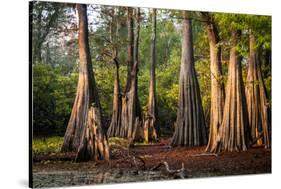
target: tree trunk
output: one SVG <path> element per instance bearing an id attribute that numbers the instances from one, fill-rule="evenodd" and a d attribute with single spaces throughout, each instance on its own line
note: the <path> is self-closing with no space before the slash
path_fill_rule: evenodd
<path id="1" fill-rule="evenodd" d="M 121 134 L 121 118 L 122 104 L 122 100 L 120 91 L 120 87 L 119 68 L 119 63 L 117 59 L 118 57 L 118 49 L 117 45 L 119 32 L 118 21 L 117 17 L 112 16 L 112 19 L 110 23 L 110 42 L 115 45 L 113 45 L 112 50 L 113 62 L 115 66 L 114 90 L 113 101 L 112 116 L 110 125 L 107 132 L 107 136 L 110 137 L 119 137 Z M 112 28 L 114 23 L 116 25 L 115 30 L 115 41 L 113 41 L 113 32 Z"/>
<path id="2" fill-rule="evenodd" d="M 247 150 L 249 140 L 248 135 L 248 119 L 246 101 L 244 87 L 242 78 L 241 61 L 241 57 L 238 53 L 236 48 L 239 38 L 240 40 L 241 31 L 232 30 L 231 39 L 230 59 L 229 63 L 228 72 L 228 78 L 226 92 L 226 96 L 222 123 L 219 130 L 219 135 L 217 139 L 216 144 L 213 150 L 214 152 L 227 151 L 236 151 Z"/>
<path id="3" fill-rule="evenodd" d="M 261 68 L 256 48 L 256 42 L 255 37 L 253 33 L 251 33 L 249 38 L 250 44 L 250 51 L 248 67 L 247 82 L 246 89 L 246 93 L 248 109 L 249 120 L 249 124 L 251 131 L 251 136 L 252 140 L 256 140 L 259 135 L 259 133 L 263 132 L 263 142 L 261 139 L 257 140 L 257 144 L 264 144 L 266 148 L 270 148 L 269 131 L 268 133 L 270 123 L 269 118 L 269 110 L 267 98 L 265 88 L 261 71 Z"/>
<path id="4" fill-rule="evenodd" d="M 192 37 L 192 27 L 190 17 L 189 19 L 187 13 L 188 12 L 184 11 L 183 28 L 182 35 L 183 33 L 182 48 L 181 67 L 180 71 L 179 90 L 179 97 L 177 117 L 175 130 L 174 135 L 172 139 L 171 146 L 197 146 L 202 145 L 207 143 L 207 136 L 204 116 L 200 94 L 200 91 L 195 69 L 194 66 L 193 48 Z"/>
<path id="5" fill-rule="evenodd" d="M 224 102 L 225 98 L 224 85 L 222 80 L 222 76 L 221 53 L 221 48 L 219 44 L 219 38 L 218 33 L 217 26 L 213 21 L 211 17 L 206 13 L 202 13 L 204 18 L 207 20 L 205 27 L 207 32 L 210 50 L 210 59 L 211 81 L 211 98 L 210 121 L 210 126 L 208 144 L 206 148 L 207 153 L 208 152 L 212 152 L 214 148 L 216 142 L 216 138 L 218 134 L 219 128 L 222 122 Z"/>
<path id="6" fill-rule="evenodd" d="M 62 147 L 62 151 L 73 151 L 77 152 L 76 161 L 80 161 L 95 160 L 98 158 L 103 158 L 109 161 L 109 148 L 106 135 L 104 134 L 103 127 L 103 123 L 100 104 L 95 81 L 92 65 L 89 46 L 88 35 L 88 29 L 87 10 L 86 5 L 78 4 L 76 6 L 78 10 L 79 20 L 79 75 L 76 96 L 72 110 L 71 115 L 64 138 L 64 142 Z"/>
<path id="7" fill-rule="evenodd" d="M 144 125 L 144 138 L 146 143 L 148 143 L 150 138 L 151 139 L 155 141 L 157 140 L 157 136 L 159 133 L 159 128 L 157 122 L 157 118 L 156 97 L 156 82 L 155 73 L 156 55 L 155 51 L 156 41 L 156 9 L 152 9 L 152 25 L 151 46 L 151 60 L 150 79 L 149 96 L 148 103 L 147 107 L 148 107 L 146 118 Z"/>
<path id="8" fill-rule="evenodd" d="M 127 46 L 133 46 L 133 52 L 131 51 L 132 49 L 128 47 L 128 58 L 131 62 L 131 58 L 133 57 L 133 66 L 131 70 L 130 75 L 127 79 L 127 83 L 129 87 L 122 98 L 122 103 L 121 124 L 122 124 L 121 129 L 121 137 L 123 137 L 127 138 L 131 141 L 137 140 L 143 137 L 141 128 L 142 122 L 141 113 L 137 90 L 137 77 L 139 60 L 138 59 L 139 34 L 140 28 L 140 10 L 138 7 L 136 10 L 136 15 L 135 30 L 134 37 L 128 35 L 129 39 L 129 43 L 132 43 L 131 38 L 134 38 L 134 45 L 130 44 Z M 130 26 L 128 24 L 128 30 L 130 30 Z"/>
<path id="9" fill-rule="evenodd" d="M 116 59 L 114 59 L 115 67 L 115 71 L 114 88 L 113 105 L 113 109 L 111 123 L 107 132 L 108 137 L 119 137 L 121 134 L 121 119 L 122 103 L 122 99 L 120 93 L 120 88 L 119 69 L 119 64 Z"/>
<path id="10" fill-rule="evenodd" d="M 129 91 L 130 90 L 131 78 L 131 73 L 133 69 L 134 63 L 133 57 L 134 49 L 134 28 L 133 13 L 133 9 L 129 7 L 127 9 L 127 19 L 128 37 L 128 45 L 127 49 L 128 53 L 127 68 L 127 78 L 126 82 L 125 93 Z"/>

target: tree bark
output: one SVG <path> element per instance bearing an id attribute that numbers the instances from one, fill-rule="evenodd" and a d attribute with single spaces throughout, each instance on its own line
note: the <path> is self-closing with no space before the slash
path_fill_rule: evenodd
<path id="1" fill-rule="evenodd" d="M 207 136 L 204 116 L 200 94 L 200 91 L 195 69 L 194 66 L 193 48 L 192 37 L 192 27 L 190 18 L 188 16 L 186 11 L 184 11 L 184 18 L 182 24 L 183 29 L 182 33 L 183 37 L 182 42 L 182 52 L 180 73 L 179 88 L 179 97 L 177 117 L 174 135 L 172 139 L 171 146 L 197 146 L 202 145 L 207 143 Z"/>
<path id="2" fill-rule="evenodd" d="M 269 118 L 269 110 L 267 97 L 265 88 L 261 71 L 261 68 L 256 47 L 256 40 L 254 34 L 250 33 L 249 39 L 250 43 L 250 51 L 248 65 L 248 69 L 246 89 L 246 93 L 248 109 L 249 120 L 249 124 L 251 131 L 251 136 L 252 140 L 256 140 L 260 132 L 263 132 L 263 142 L 261 139 L 257 140 L 257 144 L 264 144 L 266 149 L 270 147 L 269 132 L 270 121 Z"/>
<path id="3" fill-rule="evenodd" d="M 212 152 L 215 146 L 216 138 L 218 134 L 219 128 L 222 122 L 224 102 L 225 98 L 224 85 L 222 80 L 222 76 L 221 53 L 221 48 L 219 44 L 220 39 L 218 33 L 217 26 L 212 19 L 212 17 L 206 13 L 202 13 L 203 17 L 206 21 L 205 27 L 207 32 L 210 50 L 210 59 L 211 81 L 211 97 L 210 120 L 210 126 L 208 144 L 206 148 L 206 152 Z"/>
<path id="4" fill-rule="evenodd" d="M 128 38 L 128 45 L 127 50 L 128 54 L 127 67 L 127 78 L 126 82 L 125 93 L 129 91 L 130 90 L 131 78 L 131 73 L 133 69 L 134 63 L 133 57 L 134 49 L 134 26 L 133 13 L 133 9 L 129 7 L 127 9 L 127 20 Z"/>
<path id="5" fill-rule="evenodd" d="M 121 136 L 121 118 L 122 104 L 122 100 L 120 92 L 120 88 L 119 69 L 119 64 L 116 59 L 114 59 L 115 67 L 115 73 L 114 86 L 113 105 L 113 109 L 111 122 L 109 128 L 107 132 L 108 137 L 117 137 Z"/>
<path id="6" fill-rule="evenodd" d="M 156 141 L 159 133 L 159 127 L 157 123 L 157 117 L 156 96 L 156 81 L 155 74 L 156 54 L 155 50 L 156 42 L 156 15 L 157 10 L 153 8 L 152 13 L 152 25 L 151 46 L 151 59 L 150 78 L 149 97 L 147 107 L 148 107 L 147 112 L 146 119 L 144 125 L 144 138 L 146 143 L 148 143 L 150 139 Z"/>
<path id="7" fill-rule="evenodd" d="M 122 103 L 121 124 L 122 124 L 121 129 L 121 137 L 127 138 L 131 141 L 137 140 L 143 137 L 142 129 L 141 128 L 142 122 L 142 118 L 140 105 L 138 97 L 137 84 L 137 77 L 139 60 L 138 57 L 139 35 L 140 27 L 140 10 L 138 7 L 136 10 L 136 15 L 135 30 L 134 37 L 133 52 L 131 51 L 132 49 L 128 47 L 128 60 L 132 60 L 131 58 L 133 57 L 133 66 L 131 70 L 130 75 L 127 79 L 127 82 L 129 87 L 122 98 Z M 132 43 L 131 38 L 132 33 L 131 35 L 128 35 L 129 41 L 128 43 Z M 128 21 L 128 30 L 130 29 L 130 25 Z M 133 45 L 131 44 L 127 45 L 130 46 L 129 47 Z"/>
<path id="8" fill-rule="evenodd" d="M 119 67 L 119 63 L 117 59 L 118 57 L 118 44 L 117 46 L 119 32 L 118 21 L 117 17 L 114 17 L 114 15 L 112 15 L 112 19 L 110 23 L 110 41 L 113 45 L 112 50 L 113 62 L 115 66 L 114 87 L 113 101 L 112 116 L 110 125 L 107 132 L 107 136 L 110 137 L 119 137 L 121 134 L 121 117 L 122 105 L 122 101 L 120 89 Z M 113 24 L 115 24 L 115 41 L 113 41 L 113 32 L 112 27 L 113 29 Z"/>
<path id="9" fill-rule="evenodd" d="M 73 151 L 77 152 L 76 161 L 80 161 L 95 160 L 98 158 L 103 158 L 109 161 L 109 148 L 106 135 L 104 134 L 103 127 L 103 123 L 100 103 L 96 86 L 92 65 L 89 46 L 88 35 L 88 30 L 87 9 L 86 5 L 80 4 L 76 5 L 78 11 L 79 21 L 79 75 L 76 96 L 72 110 L 71 115 L 64 138 L 64 142 L 62 147 L 62 151 Z"/>
<path id="10" fill-rule="evenodd" d="M 228 78 L 227 83 L 225 104 L 224 109 L 223 118 L 221 126 L 219 130 L 219 135 L 217 139 L 216 144 L 213 150 L 214 152 L 229 151 L 243 151 L 247 150 L 248 145 L 249 141 L 248 128 L 248 119 L 246 101 L 244 87 L 242 78 L 241 61 L 241 56 L 238 54 L 237 47 L 238 40 L 240 39 L 241 31 L 233 29 L 231 35 L 231 41 L 230 58 L 228 70 Z"/>

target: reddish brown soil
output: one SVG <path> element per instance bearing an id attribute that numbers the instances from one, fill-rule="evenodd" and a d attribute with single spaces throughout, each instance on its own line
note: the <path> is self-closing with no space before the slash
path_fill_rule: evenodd
<path id="1" fill-rule="evenodd" d="M 185 167 L 189 172 L 189 177 L 194 177 L 228 175 L 246 174 L 265 173 L 271 173 L 271 150 L 260 147 L 251 148 L 247 151 L 243 152 L 230 152 L 219 154 L 219 156 L 208 155 L 204 154 L 205 146 L 201 147 L 186 148 L 186 147 L 171 148 L 167 145 L 169 141 L 167 140 L 161 140 L 158 144 L 146 145 L 137 145 L 130 149 L 129 156 L 127 149 L 119 147 L 121 148 L 116 147 L 112 149 L 111 163 L 100 161 L 96 163 L 91 162 L 79 163 L 75 163 L 74 160 L 75 155 L 71 153 L 65 154 L 51 154 L 42 156 L 35 156 L 34 159 L 33 171 L 36 173 L 43 172 L 66 171 L 89 171 L 98 169 L 103 171 L 113 169 L 120 169 L 124 170 L 129 169 L 143 170 L 146 171 L 157 165 L 162 161 L 168 162 L 170 169 L 180 169 L 183 162 Z M 133 157 L 136 157 L 136 162 L 133 161 Z M 164 170 L 164 166 L 158 170 Z"/>

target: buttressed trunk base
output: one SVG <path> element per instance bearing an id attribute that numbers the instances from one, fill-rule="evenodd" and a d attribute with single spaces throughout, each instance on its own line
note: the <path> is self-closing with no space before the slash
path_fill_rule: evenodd
<path id="1" fill-rule="evenodd" d="M 207 143 L 207 136 L 204 116 L 200 94 L 200 91 L 195 69 L 194 66 L 193 50 L 192 37 L 192 28 L 191 21 L 188 17 L 185 11 L 183 22 L 183 29 L 182 33 L 183 37 L 182 43 L 182 47 L 181 66 L 180 71 L 179 92 L 179 96 L 177 118 L 175 126 L 175 130 L 174 135 L 172 139 L 171 146 L 198 146 L 203 145 Z"/>
<path id="2" fill-rule="evenodd" d="M 79 75 L 76 95 L 71 115 L 64 138 L 64 142 L 62 147 L 62 151 L 73 151 L 77 152 L 76 161 L 81 161 L 94 160 L 98 158 L 103 158 L 109 161 L 109 147 L 107 143 L 107 138 L 103 130 L 103 124 L 100 104 L 95 81 L 92 65 L 89 46 L 88 35 L 88 30 L 87 9 L 86 5 L 80 4 L 76 4 L 77 10 L 78 8 L 79 22 Z"/>
<path id="3" fill-rule="evenodd" d="M 231 41 L 230 58 L 228 70 L 228 77 L 226 91 L 226 96 L 222 123 L 220 127 L 219 132 L 215 146 L 213 150 L 214 152 L 229 151 L 243 151 L 247 150 L 248 145 L 249 141 L 248 130 L 248 119 L 246 101 L 244 87 L 242 78 L 241 61 L 241 57 L 238 53 L 236 47 L 242 31 L 233 30 L 231 36 Z"/>
<path id="4" fill-rule="evenodd" d="M 264 144 L 266 149 L 270 147 L 269 130 L 270 122 L 269 118 L 269 114 L 270 108 L 269 110 L 266 91 L 264 84 L 263 77 L 261 72 L 261 68 L 258 56 L 258 53 L 256 49 L 256 41 L 255 37 L 253 33 L 251 33 L 249 38 L 250 44 L 250 54 L 249 58 L 248 69 L 246 89 L 246 94 L 248 110 L 249 120 L 249 124 L 251 132 L 251 137 L 253 141 L 257 140 L 257 145 Z M 258 139 L 262 132 L 263 139 Z"/>

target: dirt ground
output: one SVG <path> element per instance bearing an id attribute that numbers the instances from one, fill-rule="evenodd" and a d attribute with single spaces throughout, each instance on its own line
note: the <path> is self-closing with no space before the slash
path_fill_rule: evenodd
<path id="1" fill-rule="evenodd" d="M 133 182 L 174 179 L 179 178 L 174 174 L 168 174 L 165 165 L 155 169 L 160 162 L 167 162 L 170 170 L 180 170 L 184 164 L 185 172 L 185 178 L 193 178 L 215 176 L 250 174 L 271 173 L 271 150 L 260 147 L 254 147 L 244 152 L 222 153 L 217 156 L 204 153 L 205 146 L 189 148 L 184 147 L 172 148 L 168 145 L 169 140 L 161 140 L 158 144 L 144 145 L 136 145 L 128 151 L 126 148 L 116 146 L 110 150 L 112 154 L 110 163 L 104 161 L 79 163 L 74 163 L 75 154 L 71 153 L 63 154 L 47 154 L 34 156 L 33 161 L 33 179 L 34 187 L 41 187 L 64 186 L 92 184 L 121 183 L 119 182 Z"/>

